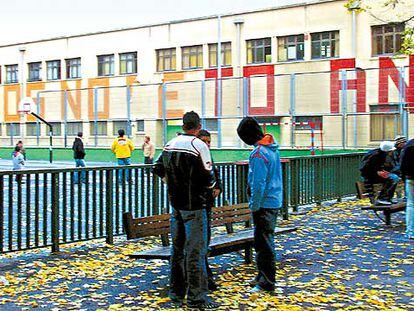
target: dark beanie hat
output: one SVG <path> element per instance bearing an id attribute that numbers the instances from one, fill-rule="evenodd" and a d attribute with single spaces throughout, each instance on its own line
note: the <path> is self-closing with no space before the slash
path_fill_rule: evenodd
<path id="1" fill-rule="evenodd" d="M 255 144 L 264 137 L 264 135 L 262 129 L 255 118 L 249 117 L 244 117 L 238 126 L 237 131 L 238 135 L 242 141 L 246 143 L 248 145 L 253 145 Z"/>

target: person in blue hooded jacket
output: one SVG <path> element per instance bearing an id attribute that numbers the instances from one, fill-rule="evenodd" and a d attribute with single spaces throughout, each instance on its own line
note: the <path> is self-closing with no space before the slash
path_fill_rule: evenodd
<path id="1" fill-rule="evenodd" d="M 258 122 L 253 118 L 249 117 L 245 117 L 240 123 L 237 130 L 239 137 L 248 145 L 253 145 L 254 149 L 251 153 L 249 158 L 248 191 L 250 196 L 249 203 L 249 207 L 253 215 L 254 231 L 254 245 L 256 252 L 256 262 L 258 273 L 253 282 L 253 292 L 262 291 L 275 291 L 276 258 L 274 240 L 274 232 L 278 213 L 282 206 L 283 196 L 282 171 L 278 146 L 271 134 L 264 134 Z"/>

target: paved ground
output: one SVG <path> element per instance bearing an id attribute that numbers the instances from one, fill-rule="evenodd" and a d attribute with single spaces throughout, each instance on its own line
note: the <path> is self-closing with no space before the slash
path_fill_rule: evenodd
<path id="1" fill-rule="evenodd" d="M 290 222 L 282 222 L 281 226 L 300 225 L 301 231 L 277 238 L 278 268 L 278 291 L 274 296 L 268 295 L 259 296 L 247 294 L 247 283 L 254 275 L 254 265 L 245 265 L 241 256 L 236 253 L 215 258 L 212 263 L 221 289 L 211 296 L 223 304 L 222 310 L 414 310 L 414 241 L 407 241 L 403 234 L 403 213 L 394 216 L 395 226 L 387 228 L 372 213 L 360 211 L 357 201 L 310 209 L 303 215 L 294 216 Z M 0 259 L 0 276 L 5 277 L 10 285 L 0 285 L 0 310 L 17 310 L 37 308 L 55 310 L 164 310 L 173 308 L 166 295 L 168 280 L 168 263 L 159 261 L 131 261 L 125 256 L 134 250 L 147 248 L 159 241 L 144 239 L 130 244 L 120 239 L 112 248 L 96 242 L 72 245 L 63 249 L 61 255 L 49 255 L 47 250 L 21 254 L 3 255 Z"/>

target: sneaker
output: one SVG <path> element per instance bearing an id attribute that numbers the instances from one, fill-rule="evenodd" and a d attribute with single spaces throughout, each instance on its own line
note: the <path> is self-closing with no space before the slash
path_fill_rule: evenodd
<path id="1" fill-rule="evenodd" d="M 254 279 L 253 277 L 253 279 L 248 282 L 250 283 L 248 283 L 250 287 L 254 287 L 258 284 L 258 280 L 256 276 Z"/>
<path id="2" fill-rule="evenodd" d="M 376 205 L 381 205 L 388 206 L 393 204 L 391 202 L 386 200 L 382 200 L 378 199 L 376 202 Z"/>
<path id="3" fill-rule="evenodd" d="M 171 301 L 173 304 L 181 307 L 183 304 L 184 298 L 178 297 L 173 295 L 169 295 L 169 297 Z"/>
<path id="4" fill-rule="evenodd" d="M 208 283 L 208 287 L 209 291 L 216 291 L 218 289 L 218 285 L 212 280 L 209 280 Z"/>
<path id="5" fill-rule="evenodd" d="M 219 308 L 220 306 L 221 305 L 216 302 L 210 300 L 206 302 L 205 303 L 196 305 L 192 305 L 187 303 L 187 310 L 199 311 L 200 310 L 214 310 Z"/>

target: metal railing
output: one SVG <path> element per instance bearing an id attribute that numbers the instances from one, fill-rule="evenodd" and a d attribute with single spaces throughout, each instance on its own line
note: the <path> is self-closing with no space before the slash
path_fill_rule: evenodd
<path id="1" fill-rule="evenodd" d="M 135 165 L 126 167 L 90 167 L 83 169 L 49 169 L 0 172 L 0 227 L 0 253 L 51 246 L 53 252 L 58 251 L 61 244 L 101 238 L 105 238 L 107 243 L 113 243 L 114 236 L 123 234 L 122 213 L 130 210 L 135 218 L 170 212 L 166 185 L 151 172 L 151 167 L 147 165 Z M 342 155 L 291 158 L 283 160 L 284 198 L 283 216 L 287 220 L 290 208 L 296 211 L 298 206 L 335 199 L 355 193 L 354 183 L 358 176 L 358 165 L 362 154 L 346 154 Z M 247 202 L 246 186 L 248 170 L 247 162 L 216 164 L 223 184 L 223 191 L 216 202 L 218 206 Z M 17 176 L 23 176 L 24 183 L 15 182 Z"/>

